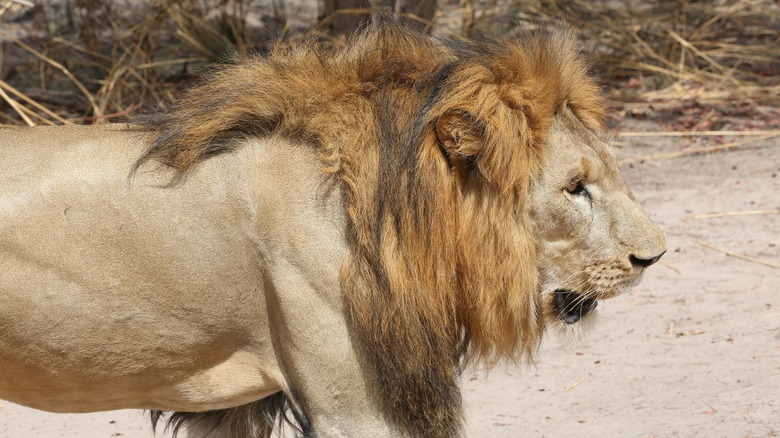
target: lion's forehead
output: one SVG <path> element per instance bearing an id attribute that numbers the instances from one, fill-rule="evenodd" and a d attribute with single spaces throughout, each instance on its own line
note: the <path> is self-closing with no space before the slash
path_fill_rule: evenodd
<path id="1" fill-rule="evenodd" d="M 616 159 L 608 143 L 598 138 L 595 134 L 588 132 L 582 132 L 586 128 L 572 129 L 567 126 L 563 127 L 559 126 L 551 131 L 551 135 L 547 143 L 546 158 L 546 170 L 547 176 L 551 176 L 564 182 L 576 177 L 592 182 L 608 179 L 622 182 Z"/>

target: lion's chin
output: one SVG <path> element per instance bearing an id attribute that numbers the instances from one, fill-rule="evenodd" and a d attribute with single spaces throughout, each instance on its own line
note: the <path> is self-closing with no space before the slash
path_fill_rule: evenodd
<path id="1" fill-rule="evenodd" d="M 553 295 L 553 303 L 555 311 L 559 318 L 567 324 L 575 324 L 597 307 L 598 301 L 594 298 L 585 298 L 579 293 L 567 290 L 556 290 Z"/>

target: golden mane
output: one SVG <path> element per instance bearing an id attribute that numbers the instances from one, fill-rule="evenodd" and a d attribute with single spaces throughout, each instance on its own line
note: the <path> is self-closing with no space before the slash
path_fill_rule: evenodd
<path id="1" fill-rule="evenodd" d="M 602 129 L 603 107 L 600 90 L 589 77 L 574 37 L 565 31 L 524 32 L 477 42 L 442 41 L 388 20 L 379 20 L 351 40 L 343 50 L 332 51 L 312 42 L 298 43 L 274 50 L 267 58 L 252 58 L 214 72 L 204 83 L 190 90 L 172 108 L 147 118 L 144 125 L 157 131 L 157 138 L 137 165 L 156 159 L 183 174 L 208 157 L 231 150 L 247 135 L 280 135 L 321 148 L 324 171 L 340 176 L 347 196 L 349 258 L 341 268 L 342 287 L 353 325 L 379 377 L 382 401 L 397 427 L 413 436 L 458 436 L 462 412 L 456 376 L 469 359 L 517 359 L 533 355 L 542 335 L 534 241 L 523 205 L 529 181 L 539 172 L 544 143 L 553 115 L 567 104 L 589 129 Z"/>

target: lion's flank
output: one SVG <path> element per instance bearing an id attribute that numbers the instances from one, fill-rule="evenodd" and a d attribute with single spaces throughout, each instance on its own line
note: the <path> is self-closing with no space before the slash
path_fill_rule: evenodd
<path id="1" fill-rule="evenodd" d="M 157 131 L 156 140 L 138 164 L 155 159 L 184 173 L 208 157 L 231 150 L 246 136 L 281 135 L 321 149 L 324 169 L 341 177 L 348 200 L 350 254 L 342 269 L 342 287 L 354 328 L 376 369 L 383 403 L 398 428 L 411 436 L 450 437 L 461 434 L 461 409 L 457 375 L 470 359 L 528 358 L 538 346 L 543 329 L 539 312 L 534 242 L 524 204 L 528 181 L 539 171 L 545 137 L 553 115 L 566 104 L 589 129 L 602 129 L 603 108 L 600 90 L 588 76 L 574 37 L 565 31 L 523 32 L 477 42 L 443 41 L 387 20 L 379 20 L 335 53 L 314 43 L 299 43 L 218 71 L 188 93 L 172 108 L 148 119 L 145 126 Z"/>

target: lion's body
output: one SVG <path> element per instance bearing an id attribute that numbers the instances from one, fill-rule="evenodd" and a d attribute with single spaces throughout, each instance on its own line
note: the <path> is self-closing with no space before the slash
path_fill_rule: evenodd
<path id="1" fill-rule="evenodd" d="M 305 44 L 217 72 L 210 80 L 189 92 L 176 106 L 131 128 L 48 128 L 0 132 L 0 163 L 7 170 L 0 178 L 0 397 L 51 411 L 86 411 L 129 407 L 206 413 L 177 413 L 171 420 L 201 437 L 265 436 L 269 423 L 262 414 L 279 415 L 285 408 L 276 396 L 281 391 L 305 432 L 319 436 L 457 436 L 462 417 L 457 372 L 471 359 L 524 358 L 534 353 L 546 324 L 558 319 L 577 322 L 597 299 L 615 295 L 635 281 L 663 249 L 663 238 L 627 190 L 608 149 L 597 137 L 603 113 L 600 97 L 568 34 L 526 34 L 479 45 L 440 41 L 391 23 L 379 23 L 335 55 Z M 586 184 L 590 192 L 566 188 Z"/>
<path id="2" fill-rule="evenodd" d="M 130 183 L 128 171 L 145 147 L 148 137 L 135 131 L 74 127 L 1 132 L 5 145 L 0 152 L 6 170 L 0 180 L 2 199 L 0 214 L 3 299 L 0 374 L 4 396 L 42 409 L 93 410 L 156 405 L 161 409 L 202 410 L 241 404 L 279 390 L 280 379 L 274 365 L 263 288 L 263 259 L 272 257 L 259 251 L 247 229 L 255 229 L 248 199 L 254 188 L 248 186 L 236 157 L 226 156 L 203 167 L 188 184 L 165 188 L 166 180 L 143 174 Z M 341 254 L 317 254 L 322 262 Z M 210 378 L 223 382 L 216 386 L 208 384 Z M 267 371 L 257 363 L 268 363 Z M 258 236 L 268 228 L 258 228 Z"/>
<path id="3" fill-rule="evenodd" d="M 237 153 L 217 157 L 197 169 L 184 183 L 169 187 L 170 171 L 141 171 L 128 180 L 129 169 L 148 144 L 149 135 L 132 128 L 67 127 L 0 131 L 2 164 L 9 170 L 0 177 L 0 289 L 3 303 L 0 314 L 0 398 L 46 410 L 80 412 L 125 408 L 201 411 L 236 407 L 288 388 L 291 380 L 298 391 L 322 395 L 335 391 L 351 394 L 349 398 L 310 403 L 337 412 L 358 412 L 371 404 L 362 381 L 348 331 L 337 279 L 346 251 L 343 237 L 345 221 L 340 188 L 321 169 L 316 150 L 280 139 L 252 140 Z M 383 431 L 362 420 L 343 430 L 362 437 Z M 323 373 L 333 379 L 300 380 L 296 373 L 313 376 Z"/>

